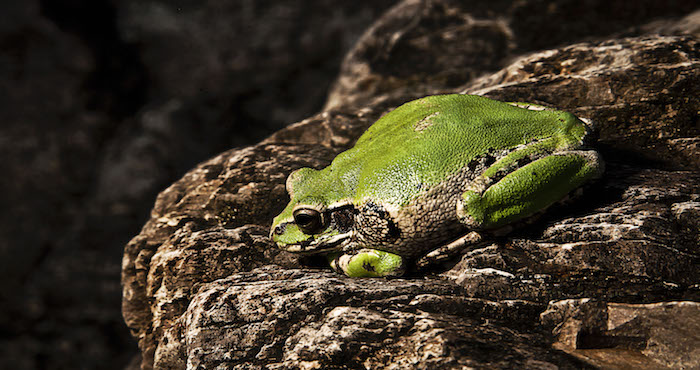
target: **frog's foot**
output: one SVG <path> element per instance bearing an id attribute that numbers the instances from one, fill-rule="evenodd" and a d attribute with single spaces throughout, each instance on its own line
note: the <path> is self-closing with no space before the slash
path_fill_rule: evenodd
<path id="1" fill-rule="evenodd" d="M 420 269 L 428 266 L 437 264 L 449 259 L 461 253 L 467 249 L 470 249 L 483 243 L 482 235 L 477 232 L 473 231 L 456 240 L 434 250 L 422 257 L 416 261 L 416 267 Z"/>
<path id="2" fill-rule="evenodd" d="M 567 194 L 587 181 L 600 176 L 603 170 L 602 160 L 595 151 L 566 151 L 545 156 L 507 174 L 494 183 L 488 178 L 476 178 L 470 189 L 464 192 L 457 206 L 457 213 L 461 221 L 471 228 L 496 228 L 527 217 L 545 209 L 554 203 L 564 198 Z"/>
<path id="3" fill-rule="evenodd" d="M 405 270 L 405 265 L 404 258 L 398 255 L 374 249 L 361 249 L 356 251 L 345 252 L 329 256 L 329 260 L 331 266 L 336 272 L 343 273 L 350 277 L 370 277 L 401 276 Z"/>

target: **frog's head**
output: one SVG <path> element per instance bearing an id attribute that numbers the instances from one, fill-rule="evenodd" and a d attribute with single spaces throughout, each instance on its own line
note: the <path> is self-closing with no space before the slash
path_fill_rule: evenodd
<path id="1" fill-rule="evenodd" d="M 308 168 L 303 168 L 293 172 L 287 179 L 286 187 L 291 199 L 284 211 L 275 218 L 271 227 L 270 236 L 279 248 L 290 252 L 307 253 L 318 253 L 331 251 L 339 249 L 351 239 L 354 220 L 354 206 L 341 195 L 342 191 L 329 180 L 324 170 L 320 171 Z"/>

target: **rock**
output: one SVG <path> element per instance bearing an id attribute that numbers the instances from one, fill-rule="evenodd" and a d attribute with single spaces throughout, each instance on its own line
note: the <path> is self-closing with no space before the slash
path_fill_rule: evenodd
<path id="1" fill-rule="evenodd" d="M 592 120 L 599 130 L 599 145 L 611 147 L 619 155 L 644 157 L 649 161 L 660 161 L 697 169 L 697 146 L 692 144 L 697 140 L 698 126 L 693 117 L 697 114 L 694 110 L 700 90 L 693 82 L 698 78 L 697 60 L 699 55 L 697 39 L 692 37 L 669 37 L 650 36 L 573 45 L 565 48 L 538 53 L 518 60 L 498 73 L 487 76 L 465 86 L 463 91 L 507 100 L 515 98 L 527 101 L 559 101 L 559 107 Z"/>
<path id="2" fill-rule="evenodd" d="M 244 0 L 227 3 L 187 4 L 156 0 L 140 1 L 120 1 L 117 10 L 119 30 L 125 40 L 143 45 L 142 57 L 149 70 L 154 111 L 165 111 L 160 107 L 179 103 L 178 112 L 185 117 L 172 117 L 175 122 L 186 126 L 194 121 L 207 127 L 199 129 L 216 139 L 218 131 L 224 130 L 220 138 L 219 148 L 244 145 L 257 141 L 287 124 L 303 119 L 321 108 L 331 79 L 337 72 L 341 58 L 373 19 L 394 3 L 387 0 L 360 3 L 338 3 L 331 0 L 316 0 L 302 4 L 292 1 Z"/>
<path id="3" fill-rule="evenodd" d="M 528 233 L 535 233 L 536 238 L 522 238 L 516 230 L 507 241 L 471 251 L 463 256 L 460 262 L 444 275 L 467 288 L 471 295 L 492 299 L 499 298 L 522 299 L 543 302 L 573 297 L 628 301 L 632 300 L 655 301 L 667 299 L 698 299 L 697 292 L 691 288 L 699 279 L 697 245 L 698 235 L 697 218 L 692 216 L 699 210 L 695 201 L 700 193 L 700 177 L 697 172 L 681 171 L 673 173 L 655 170 L 650 170 L 634 173 L 630 169 L 609 167 L 608 171 L 617 169 L 622 177 L 607 184 L 605 179 L 588 191 L 595 192 L 580 201 L 592 202 L 602 198 L 596 194 L 617 194 L 621 199 L 590 211 L 577 217 L 565 217 L 532 226 Z M 568 210 L 554 210 L 553 214 L 562 214 Z"/>
<path id="4" fill-rule="evenodd" d="M 581 300 L 567 300 L 552 302 L 541 315 L 543 324 L 552 326 L 556 341 L 553 346 L 601 368 L 615 367 L 620 368 L 697 368 L 700 364 L 700 349 L 697 345 L 700 341 L 700 302 L 667 302 L 647 304 L 608 303 L 583 299 Z"/>
<path id="5" fill-rule="evenodd" d="M 101 147 L 117 124 L 110 116 L 124 113 L 129 104 L 110 104 L 129 87 L 107 79 L 108 89 L 99 85 L 101 56 L 108 56 L 91 48 L 90 41 L 74 35 L 63 22 L 47 17 L 51 6 L 39 1 L 23 1 L 4 4 L 0 17 L 0 136 L 1 173 L 0 188 L 0 325 L 0 368 L 15 369 L 60 368 L 120 368 L 135 353 L 134 344 L 121 318 L 118 279 L 122 246 L 129 238 L 122 234 L 113 238 L 115 227 L 109 223 L 101 225 L 99 237 L 93 240 L 87 226 L 90 212 L 87 205 L 96 173 Z M 129 63 L 128 50 L 107 35 L 101 40 L 102 46 L 119 55 L 112 60 L 114 67 Z M 109 70 L 110 77 L 120 81 L 125 71 Z M 106 24 L 93 29 L 96 35 L 108 28 Z"/>
<path id="6" fill-rule="evenodd" d="M 293 167 L 318 165 L 323 158 L 330 158 L 338 152 L 324 146 L 303 146 L 299 148 L 267 144 L 240 150 L 232 150 L 200 165 L 183 179 L 160 194 L 153 211 L 153 217 L 144 227 L 142 235 L 132 239 L 125 249 L 122 280 L 124 287 L 123 307 L 124 317 L 138 336 L 146 359 L 155 349 L 153 338 L 165 330 L 161 325 L 169 326 L 173 319 L 181 315 L 187 307 L 193 285 L 224 277 L 238 271 L 244 271 L 280 259 L 281 264 L 294 263 L 282 261 L 289 258 L 268 247 L 267 228 L 254 225 L 250 220 L 257 219 L 257 224 L 262 225 L 273 216 L 274 208 L 267 207 L 271 203 L 279 203 L 278 208 L 284 206 L 284 177 Z M 162 308 L 154 311 L 147 309 L 153 300 L 153 294 L 159 294 Z M 285 153 L 291 161 L 269 161 Z M 191 253 L 182 254 L 183 243 L 191 245 Z M 254 197 L 267 198 L 258 202 L 256 207 L 249 200 Z M 189 272 L 183 275 L 179 268 L 185 266 Z M 201 274 L 205 270 L 210 278 L 203 280 Z M 163 273 L 173 275 L 163 280 Z M 164 319 L 158 316 L 162 314 L 169 316 Z M 232 264 L 230 260 L 241 261 Z M 153 325 L 156 319 L 160 324 Z"/>
<path id="7" fill-rule="evenodd" d="M 552 3 L 539 0 L 517 1 L 464 2 L 448 0 L 426 1 L 413 0 L 400 2 L 371 27 L 344 60 L 341 73 L 329 94 L 326 109 L 351 105 L 364 107 L 373 101 L 391 99 L 396 105 L 414 98 L 446 91 L 456 91 L 457 87 L 483 74 L 495 72 L 508 65 L 511 59 L 525 53 L 617 33 L 632 36 L 647 32 L 658 34 L 690 34 L 698 30 L 698 16 L 688 16 L 679 21 L 677 17 L 686 16 L 698 7 L 691 1 L 676 1 L 662 5 L 650 0 L 630 4 L 623 1 L 590 0 L 583 6 L 580 1 L 568 0 Z M 659 24 L 658 19 L 665 16 L 671 19 Z"/>
<path id="8" fill-rule="evenodd" d="M 0 369 L 75 368 L 122 369 L 139 350 L 121 316 L 120 262 L 124 246 L 147 219 L 155 195 L 196 164 L 231 147 L 259 141 L 273 129 L 315 113 L 323 104 L 326 90 L 339 69 L 339 60 L 369 23 L 391 3 L 387 0 L 361 4 L 326 1 L 289 2 L 237 1 L 228 6 L 213 2 L 189 7 L 181 2 L 135 2 L 102 0 L 42 1 L 5 2 L 0 15 L 0 151 L 2 155 L 0 189 L 0 328 Z"/>
<path id="9" fill-rule="evenodd" d="M 467 366 L 488 367 L 518 366 L 557 367 L 576 367 L 582 365 L 579 361 L 549 350 L 548 343 L 542 335 L 521 329 L 527 327 L 532 331 L 540 308 L 526 302 L 493 302 L 456 296 L 453 286 L 439 279 L 417 280 L 346 279 L 328 272 L 267 268 L 230 276 L 200 287 L 186 312 L 169 328 L 155 354 L 155 367 L 211 367 L 242 368 L 248 366 L 287 369 L 342 367 L 355 368 L 413 368 L 430 367 L 451 368 Z M 514 315 L 515 328 L 503 322 L 489 323 Z M 500 356 L 483 356 L 487 350 Z"/>
<path id="10" fill-rule="evenodd" d="M 368 31 L 347 58 L 324 111 L 280 131 L 255 146 L 227 151 L 197 166 L 159 195 L 150 220 L 125 249 L 122 274 L 124 318 L 140 344 L 143 368 L 459 368 L 581 368 L 614 365 L 672 366 L 696 363 L 686 349 L 700 346 L 696 336 L 674 341 L 666 333 L 698 310 L 698 221 L 700 186 L 697 157 L 700 63 L 692 19 L 674 20 L 694 6 L 680 1 L 665 9 L 651 8 L 669 17 L 660 23 L 646 23 L 655 13 L 644 9 L 624 15 L 613 12 L 595 19 L 593 9 L 624 9 L 623 2 L 591 2 L 581 15 L 571 1 L 544 7 L 543 2 L 521 2 L 507 6 L 476 4 L 471 10 L 448 1 L 406 1 L 397 5 Z M 270 220 L 288 202 L 283 182 L 292 170 L 305 166 L 321 168 L 348 146 L 377 118 L 400 103 L 426 93 L 476 92 L 502 100 L 530 101 L 567 110 L 595 123 L 599 137 L 598 147 L 608 167 L 604 176 L 567 204 L 553 207 L 540 219 L 446 264 L 400 279 L 350 279 L 308 266 L 327 269 L 323 262 L 276 251 L 267 237 Z M 627 338 L 623 316 L 640 322 L 651 334 Z M 544 51 L 534 49 L 555 46 L 565 41 L 571 44 Z M 622 21 L 595 25 L 618 15 Z M 661 317 L 674 318 L 667 327 Z"/>

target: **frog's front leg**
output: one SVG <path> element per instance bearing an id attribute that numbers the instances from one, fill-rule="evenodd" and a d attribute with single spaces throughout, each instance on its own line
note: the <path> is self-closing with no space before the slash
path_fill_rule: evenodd
<path id="1" fill-rule="evenodd" d="M 525 218 L 545 209 L 565 197 L 568 193 L 577 188 L 587 181 L 600 176 L 603 170 L 603 163 L 596 151 L 563 151 L 547 155 L 507 173 L 508 166 L 498 162 L 473 182 L 468 190 L 463 193 L 462 198 L 458 202 L 457 213 L 461 221 L 473 229 L 494 229 Z"/>
<path id="2" fill-rule="evenodd" d="M 391 253 L 374 249 L 365 248 L 359 250 L 340 252 L 328 255 L 329 262 L 331 266 L 336 272 L 343 273 L 350 277 L 374 277 L 399 276 L 403 274 L 405 270 L 405 259 L 398 255 Z"/>
<path id="3" fill-rule="evenodd" d="M 474 248 L 484 243 L 482 235 L 476 231 L 472 231 L 449 243 L 441 246 L 431 251 L 417 260 L 415 264 L 418 269 L 421 269 L 431 265 L 437 264 L 450 259 L 461 253 L 466 249 Z"/>

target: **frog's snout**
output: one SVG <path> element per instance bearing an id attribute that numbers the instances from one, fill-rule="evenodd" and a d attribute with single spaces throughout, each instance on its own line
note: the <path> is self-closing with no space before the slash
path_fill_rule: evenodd
<path id="1" fill-rule="evenodd" d="M 272 228 L 270 232 L 269 236 L 272 240 L 276 242 L 276 236 L 283 235 L 286 230 L 286 224 L 283 223 Z"/>

